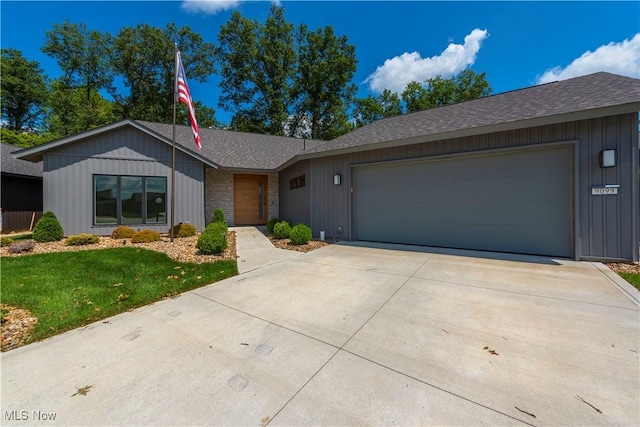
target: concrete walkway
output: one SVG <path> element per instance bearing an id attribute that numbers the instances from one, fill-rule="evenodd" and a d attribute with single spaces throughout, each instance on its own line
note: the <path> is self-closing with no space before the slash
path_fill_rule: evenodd
<path id="1" fill-rule="evenodd" d="M 544 258 L 386 245 L 333 244 L 306 254 L 283 253 L 268 246 L 256 230 L 236 229 L 242 275 L 9 352 L 2 354 L 1 425 L 453 425 L 640 425 L 639 331 L 640 317 L 636 290 L 624 290 L 601 264 Z"/>
<path id="2" fill-rule="evenodd" d="M 235 231 L 236 235 L 236 252 L 238 256 L 238 270 L 240 274 L 300 256 L 302 253 L 275 248 L 261 230 L 255 227 L 231 227 L 229 231 Z"/>

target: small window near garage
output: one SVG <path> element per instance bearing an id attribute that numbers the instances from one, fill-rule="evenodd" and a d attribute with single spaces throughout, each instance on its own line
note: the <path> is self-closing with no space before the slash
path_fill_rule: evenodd
<path id="1" fill-rule="evenodd" d="M 167 222 L 166 205 L 167 186 L 165 177 L 125 176 L 103 175 L 94 175 L 94 225 L 137 225 Z"/>
<path id="2" fill-rule="evenodd" d="M 305 174 L 301 176 L 297 177 L 290 180 L 290 190 L 294 189 L 299 188 L 305 187 Z"/>

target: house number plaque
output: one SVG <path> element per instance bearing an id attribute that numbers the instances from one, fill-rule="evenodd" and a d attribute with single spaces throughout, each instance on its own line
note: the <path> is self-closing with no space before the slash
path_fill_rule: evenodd
<path id="1" fill-rule="evenodd" d="M 592 189 L 592 195 L 604 196 L 607 195 L 617 195 L 618 193 L 619 185 L 606 185 L 604 186 L 593 186 Z"/>

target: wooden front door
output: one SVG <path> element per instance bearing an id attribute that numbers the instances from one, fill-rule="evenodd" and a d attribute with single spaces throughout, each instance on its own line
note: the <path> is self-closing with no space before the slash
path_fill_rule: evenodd
<path id="1" fill-rule="evenodd" d="M 268 219 L 268 179 L 267 175 L 234 174 L 234 219 L 236 225 L 262 225 L 267 223 Z"/>

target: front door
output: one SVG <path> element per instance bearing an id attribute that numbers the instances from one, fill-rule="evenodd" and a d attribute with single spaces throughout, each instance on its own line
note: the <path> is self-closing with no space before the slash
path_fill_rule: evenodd
<path id="1" fill-rule="evenodd" d="M 268 217 L 268 186 L 267 175 L 234 174 L 234 219 L 236 225 L 262 225 L 267 223 Z"/>

